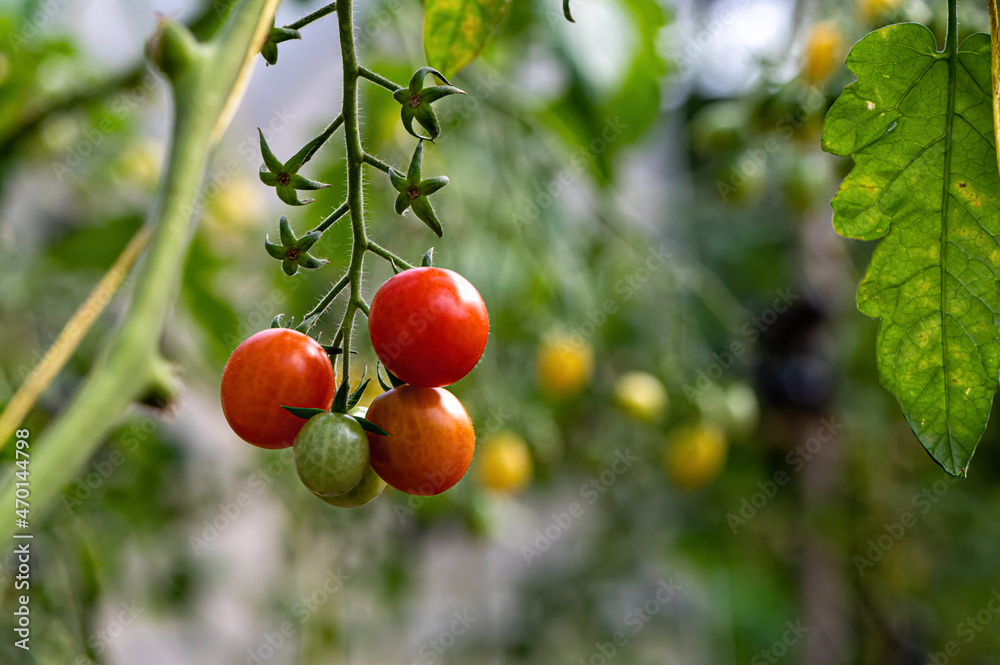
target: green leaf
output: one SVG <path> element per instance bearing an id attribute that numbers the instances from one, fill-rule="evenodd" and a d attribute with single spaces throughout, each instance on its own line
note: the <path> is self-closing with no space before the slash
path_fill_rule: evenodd
<path id="1" fill-rule="evenodd" d="M 472 61 L 482 51 L 496 26 L 504 16 L 510 5 L 510 0 L 426 0 L 423 38 L 425 55 L 429 65 L 443 72 L 445 76 L 452 76 Z"/>
<path id="2" fill-rule="evenodd" d="M 856 295 L 860 311 L 881 321 L 876 343 L 881 384 L 895 395 L 912 430 L 936 462 L 952 475 L 964 475 L 987 422 L 1000 371 L 998 320 L 1000 309 L 1000 190 L 992 132 L 989 36 L 973 34 L 952 54 L 938 51 L 931 31 L 917 23 L 886 27 L 864 37 L 852 50 L 846 63 L 859 80 L 848 86 L 826 116 L 823 149 L 838 155 L 853 155 L 856 164 L 833 200 L 835 230 L 843 236 L 861 240 L 880 240 Z"/>

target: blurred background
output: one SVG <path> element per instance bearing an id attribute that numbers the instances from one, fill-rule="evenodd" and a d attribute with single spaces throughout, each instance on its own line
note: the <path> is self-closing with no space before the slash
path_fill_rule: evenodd
<path id="1" fill-rule="evenodd" d="M 287 278 L 261 246 L 285 213 L 299 232 L 314 226 L 344 199 L 343 153 L 337 137 L 303 171 L 332 185 L 306 207 L 289 211 L 257 178 L 259 126 L 279 157 L 288 158 L 340 112 L 341 67 L 333 17 L 302 29 L 304 40 L 282 43 L 274 68 L 259 60 L 248 93 L 209 170 L 201 219 L 163 343 L 183 382 L 180 397 L 162 409 L 135 407 L 43 523 L 36 518 L 32 580 L 33 649 L 12 647 L 16 593 L 9 558 L 0 585 L 0 662 L 53 664 L 322 663 L 826 664 L 1000 664 L 1000 487 L 1000 447 L 994 418 L 965 481 L 953 481 L 924 454 L 874 370 L 875 323 L 857 312 L 853 294 L 874 247 L 835 236 L 828 202 L 851 165 L 818 149 L 824 112 L 852 77 L 842 63 L 849 46 L 871 29 L 900 20 L 924 21 L 943 40 L 946 3 L 916 0 L 801 1 L 781 0 L 573 0 L 574 25 L 564 21 L 558 0 L 515 0 L 485 54 L 452 81 L 470 94 L 437 103 L 445 132 L 425 153 L 425 173 L 452 178 L 434 202 L 447 232 L 439 241 L 415 218 L 392 213 L 395 193 L 382 173 L 368 172 L 368 217 L 373 238 L 414 262 L 433 244 L 438 265 L 458 270 L 477 286 L 490 308 L 492 335 L 482 364 L 453 388 L 477 423 L 477 454 L 468 477 L 441 497 L 415 498 L 390 489 L 367 507 L 342 511 L 315 500 L 296 478 L 290 451 L 260 451 L 240 441 L 225 424 L 218 398 L 221 369 L 235 346 L 278 314 L 301 317 L 329 287 L 348 262 L 348 226 L 336 225 L 313 251 L 331 265 Z M 166 87 L 144 64 L 142 50 L 158 16 L 190 17 L 209 6 L 194 0 L 1 0 L 0 13 L 0 407 L 7 400 L 144 219 L 153 203 L 171 115 Z M 413 0 L 359 0 L 357 15 L 362 60 L 373 70 L 403 83 L 422 64 L 420 3 Z M 65 406 L 127 305 L 128 282 L 24 425 L 36 433 Z M 396 166 L 406 165 L 414 143 L 399 123 L 399 107 L 384 90 L 363 86 L 365 147 Z M 962 2 L 963 33 L 988 29 L 984 5 Z M 284 1 L 276 23 L 289 23 L 321 3 Z M 391 275 L 383 261 L 368 260 L 367 295 Z M 359 368 L 376 360 L 362 335 Z M 13 472 L 13 446 L 1 454 L 3 473 Z M 332 335 L 336 310 L 319 327 Z"/>

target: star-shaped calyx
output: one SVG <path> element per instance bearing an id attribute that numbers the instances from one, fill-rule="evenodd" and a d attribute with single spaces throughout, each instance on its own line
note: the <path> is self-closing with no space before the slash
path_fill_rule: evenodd
<path id="1" fill-rule="evenodd" d="M 440 136 L 441 126 L 431 105 L 436 101 L 451 94 L 467 94 L 460 89 L 451 85 L 441 73 L 430 67 L 423 67 L 414 74 L 406 88 L 401 88 L 393 93 L 393 98 L 401 104 L 401 118 L 404 126 L 410 134 L 418 138 L 433 140 Z M 424 79 L 428 74 L 432 74 L 444 84 L 427 87 L 423 86 Z M 422 136 L 414 131 L 412 124 L 414 119 L 428 132 L 430 136 Z"/>
<path id="2" fill-rule="evenodd" d="M 265 248 L 270 256 L 281 261 L 283 271 L 290 276 L 295 274 L 300 266 L 307 269 L 317 269 L 328 262 L 324 259 L 318 259 L 310 255 L 307 251 L 321 238 L 321 233 L 317 231 L 309 232 L 300 238 L 296 238 L 286 217 L 282 216 L 279 222 L 280 245 L 269 242 L 269 237 L 265 237 Z"/>
<path id="3" fill-rule="evenodd" d="M 298 169 L 304 164 L 314 151 L 315 145 L 322 137 L 315 139 L 304 147 L 284 164 L 279 161 L 271 151 L 261 130 L 259 128 L 260 146 L 264 164 L 260 167 L 259 177 L 264 184 L 275 187 L 279 198 L 287 204 L 298 206 L 310 203 L 314 199 L 299 200 L 296 191 L 301 190 L 317 190 L 331 186 L 306 178 L 297 173 Z"/>
<path id="4" fill-rule="evenodd" d="M 412 208 L 417 217 L 421 220 L 440 237 L 443 233 L 442 227 L 428 199 L 430 195 L 448 184 L 449 180 L 446 176 L 439 176 L 426 179 L 422 179 L 422 165 L 423 139 L 417 145 L 405 177 L 394 169 L 390 169 L 389 175 L 394 187 L 399 193 L 395 202 L 395 211 L 402 215 L 407 208 Z"/>

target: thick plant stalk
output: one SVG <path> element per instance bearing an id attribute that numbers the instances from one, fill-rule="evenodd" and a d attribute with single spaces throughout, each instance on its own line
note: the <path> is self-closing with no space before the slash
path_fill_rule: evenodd
<path id="1" fill-rule="evenodd" d="M 24 381 L 0 415 L 0 451 L 2 449 L 34 405 L 72 356 L 87 333 L 103 312 L 124 281 L 131 268 L 148 243 L 150 230 L 144 227 L 133 237 L 111 267 L 96 285 L 87 298 L 76 310 L 41 360 Z"/>
<path id="2" fill-rule="evenodd" d="M 211 147 L 231 113 L 257 51 L 266 37 L 279 0 L 244 0 L 234 11 L 228 25 L 209 42 L 192 44 L 167 69 L 174 96 L 175 116 L 171 149 L 157 207 L 150 218 L 151 239 L 148 252 L 136 283 L 132 302 L 121 328 L 110 339 L 70 406 L 38 437 L 31 435 L 30 489 L 31 521 L 38 521 L 57 498 L 61 489 L 79 473 L 130 404 L 150 389 L 172 381 L 166 363 L 159 352 L 158 343 L 177 289 L 199 203 L 200 187 Z M 0 489 L 0 505 L 14 506 L 14 477 L 6 477 Z M 0 520 L 0 540 L 5 548 L 11 547 L 14 520 Z"/>

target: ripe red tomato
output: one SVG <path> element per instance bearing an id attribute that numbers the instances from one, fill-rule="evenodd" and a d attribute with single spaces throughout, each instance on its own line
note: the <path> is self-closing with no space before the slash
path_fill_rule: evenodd
<path id="1" fill-rule="evenodd" d="M 406 383 L 426 387 L 440 387 L 455 383 L 471 371 L 483 354 L 489 333 L 489 322 L 485 303 L 475 287 L 459 274 L 446 269 L 423 267 L 402 271 L 384 283 L 373 298 L 369 319 L 369 331 L 372 344 L 381 362 L 394 374 Z"/>
<path id="2" fill-rule="evenodd" d="M 365 417 L 389 433 L 388 437 L 368 432 L 371 464 L 378 476 L 391 486 L 405 493 L 427 496 L 441 493 L 453 486 L 464 476 L 472 461 L 475 443 L 475 437 L 471 420 L 460 401 L 447 390 L 406 385 L 383 393 L 373 401 Z"/>
<path id="3" fill-rule="evenodd" d="M 239 345 L 227 362 L 222 376 L 221 393 L 223 412 L 233 431 L 247 442 L 262 448 L 275 449 L 290 447 L 306 422 L 282 409 L 282 405 L 326 409 L 330 408 L 337 389 L 332 363 L 321 345 L 305 334 L 286 328 L 273 328 L 256 333 Z"/>

